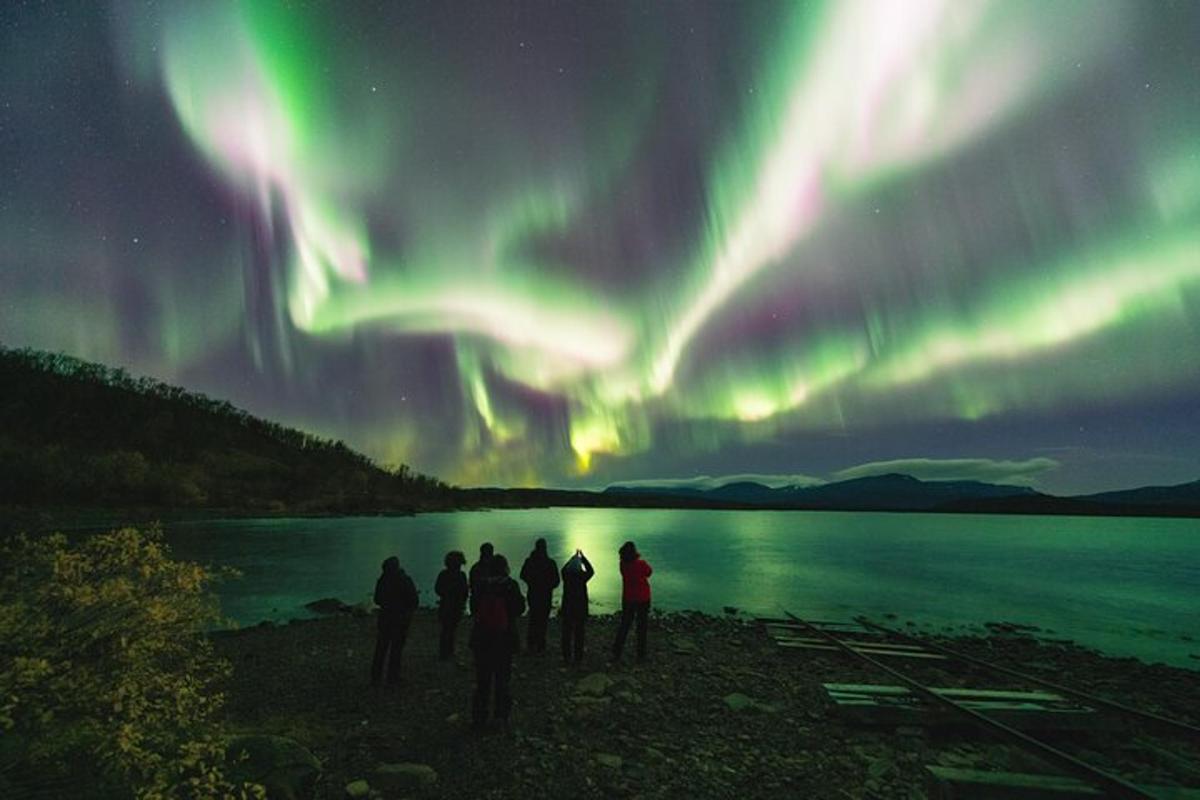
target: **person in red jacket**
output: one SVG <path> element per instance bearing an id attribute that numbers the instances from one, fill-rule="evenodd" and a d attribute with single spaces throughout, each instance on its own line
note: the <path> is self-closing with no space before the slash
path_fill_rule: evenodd
<path id="1" fill-rule="evenodd" d="M 621 620 L 613 646 L 612 657 L 613 662 L 619 662 L 628 631 L 635 618 L 637 623 L 637 661 L 644 661 L 646 657 L 647 643 L 646 629 L 651 597 L 649 578 L 652 573 L 652 567 L 640 556 L 633 541 L 626 541 L 620 549 L 620 568 L 623 584 Z"/>

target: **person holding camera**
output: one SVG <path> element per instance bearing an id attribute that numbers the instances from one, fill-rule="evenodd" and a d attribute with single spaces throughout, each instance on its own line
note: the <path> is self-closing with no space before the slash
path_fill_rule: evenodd
<path id="1" fill-rule="evenodd" d="M 588 595 L 587 584 L 595 573 L 591 564 L 580 548 L 562 568 L 562 599 L 560 611 L 562 656 L 564 664 L 580 664 L 583 657 L 585 629 L 588 613 Z"/>

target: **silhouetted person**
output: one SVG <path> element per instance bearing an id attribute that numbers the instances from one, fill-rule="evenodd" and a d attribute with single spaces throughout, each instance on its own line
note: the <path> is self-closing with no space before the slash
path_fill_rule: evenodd
<path id="1" fill-rule="evenodd" d="M 467 576 L 462 572 L 462 567 L 466 562 L 464 554 L 458 550 L 447 553 L 444 559 L 444 569 L 439 573 L 435 585 L 435 591 L 439 599 L 439 619 L 441 626 L 439 655 L 442 660 L 453 658 L 456 629 L 463 615 L 468 596 Z"/>
<path id="2" fill-rule="evenodd" d="M 480 555 L 478 561 L 470 567 L 469 575 L 470 597 L 470 608 L 472 615 L 476 612 L 478 592 L 481 582 L 489 576 L 489 563 L 494 553 L 493 545 L 488 541 L 480 545 Z"/>
<path id="3" fill-rule="evenodd" d="M 489 575 L 480 581 L 470 643 L 475 658 L 476 680 L 472 711 L 473 723 L 478 730 L 488 719 L 489 696 L 494 688 L 494 715 L 497 720 L 507 721 L 511 707 L 510 681 L 513 654 L 517 647 L 518 638 L 516 621 L 526 607 L 517 582 L 510 578 L 507 560 L 501 555 L 493 555 L 489 561 Z"/>
<path id="4" fill-rule="evenodd" d="M 524 563 L 519 577 L 527 584 L 527 597 L 529 609 L 529 617 L 527 637 L 527 646 L 530 652 L 544 652 L 546 645 L 546 633 L 552 602 L 553 592 L 560 582 L 557 564 L 547 555 L 547 544 L 544 538 L 538 538 L 535 543 L 535 548 Z"/>
<path id="5" fill-rule="evenodd" d="M 585 628 L 588 615 L 588 595 L 587 584 L 594 575 L 594 569 L 582 551 L 577 549 L 573 557 L 567 561 L 562 570 L 562 599 L 560 612 L 561 624 L 561 644 L 564 663 L 581 664 L 584 648 Z"/>
<path id="6" fill-rule="evenodd" d="M 377 641 L 371 669 L 371 680 L 373 685 L 379 685 L 386 659 L 387 663 L 387 683 L 392 686 L 399 682 L 401 658 L 413 612 L 418 606 L 418 592 L 412 580 L 400 567 L 398 558 L 393 556 L 386 559 L 382 564 L 382 572 L 375 586 L 374 601 L 380 608 L 377 624 Z"/>
<path id="7" fill-rule="evenodd" d="M 645 660 L 647 647 L 646 629 L 651 597 L 649 579 L 653 569 L 641 557 L 632 541 L 626 541 L 620 549 L 620 567 L 623 583 L 621 619 L 613 647 L 612 657 L 614 662 L 620 661 L 624 643 L 630 627 L 635 618 L 637 623 L 637 656 L 639 661 Z"/>

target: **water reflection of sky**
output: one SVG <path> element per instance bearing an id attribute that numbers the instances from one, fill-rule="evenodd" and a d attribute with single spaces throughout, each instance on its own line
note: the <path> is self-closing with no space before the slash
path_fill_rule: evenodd
<path id="1" fill-rule="evenodd" d="M 302 615 L 304 602 L 332 595 L 353 603 L 368 598 L 383 558 L 396 554 L 422 590 L 423 603 L 433 603 L 432 585 L 447 550 L 462 550 L 473 564 L 481 541 L 491 541 L 517 574 L 535 539 L 543 536 L 558 564 L 582 547 L 598 571 L 589 588 L 597 611 L 611 610 L 620 603 L 617 550 L 626 539 L 634 540 L 655 570 L 652 583 L 656 607 L 716 610 L 728 605 L 756 612 L 778 613 L 782 607 L 814 617 L 846 618 L 854 614 L 888 615 L 937 626 L 1003 620 L 1035 624 L 1104 649 L 1198 666 L 1188 655 L 1200 648 L 1182 637 L 1200 638 L 1195 610 L 1200 606 L 1200 522 L 1189 520 L 1056 518 L 939 515 L 776 512 L 648 511 L 613 509 L 544 509 L 381 518 L 211 521 L 177 525 L 169 533 L 180 556 L 237 567 L 244 577 L 223 587 L 224 612 L 242 624 Z"/>

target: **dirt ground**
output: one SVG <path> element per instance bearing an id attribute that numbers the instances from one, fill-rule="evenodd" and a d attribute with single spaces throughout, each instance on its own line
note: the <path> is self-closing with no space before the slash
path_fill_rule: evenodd
<path id="1" fill-rule="evenodd" d="M 926 797 L 926 764 L 986 769 L 1046 770 L 1030 758 L 968 730 L 866 728 L 843 720 L 824 693 L 821 683 L 891 683 L 843 653 L 779 649 L 762 626 L 739 614 L 717 617 L 688 612 L 651 615 L 649 661 L 634 665 L 630 646 L 623 666 L 610 668 L 606 660 L 616 625 L 613 616 L 593 616 L 588 625 L 588 653 L 581 667 L 564 667 L 558 652 L 558 623 L 552 617 L 546 653 L 516 655 L 513 678 L 514 708 L 509 726 L 474 732 L 469 724 L 473 671 L 465 642 L 470 620 L 461 625 L 456 661 L 437 661 L 437 624 L 433 611 L 421 610 L 415 618 L 404 653 L 403 681 L 399 687 L 372 688 L 368 676 L 376 622 L 371 616 L 344 614 L 279 626 L 265 625 L 214 636 L 217 648 L 235 667 L 226 710 L 234 730 L 288 736 L 310 750 L 322 764 L 314 796 L 341 800 L 353 780 L 367 781 L 366 797 L 544 798 L 917 798 Z M 966 636 L 943 640 L 966 652 L 1195 723 L 1200 721 L 1200 673 L 1104 656 L 1069 644 L 1044 644 L 1021 632 L 1000 630 L 988 636 Z M 1187 779 L 1187 762 L 1200 763 L 1194 743 L 1155 739 L 1126 725 L 1119 730 L 1072 734 L 1063 744 L 1121 774 L 1141 780 L 1200 785 L 1200 774 Z M 920 677 L 930 685 L 997 686 L 995 679 L 939 668 Z M 397 785 L 378 772 L 380 764 L 421 764 L 420 777 Z"/>

